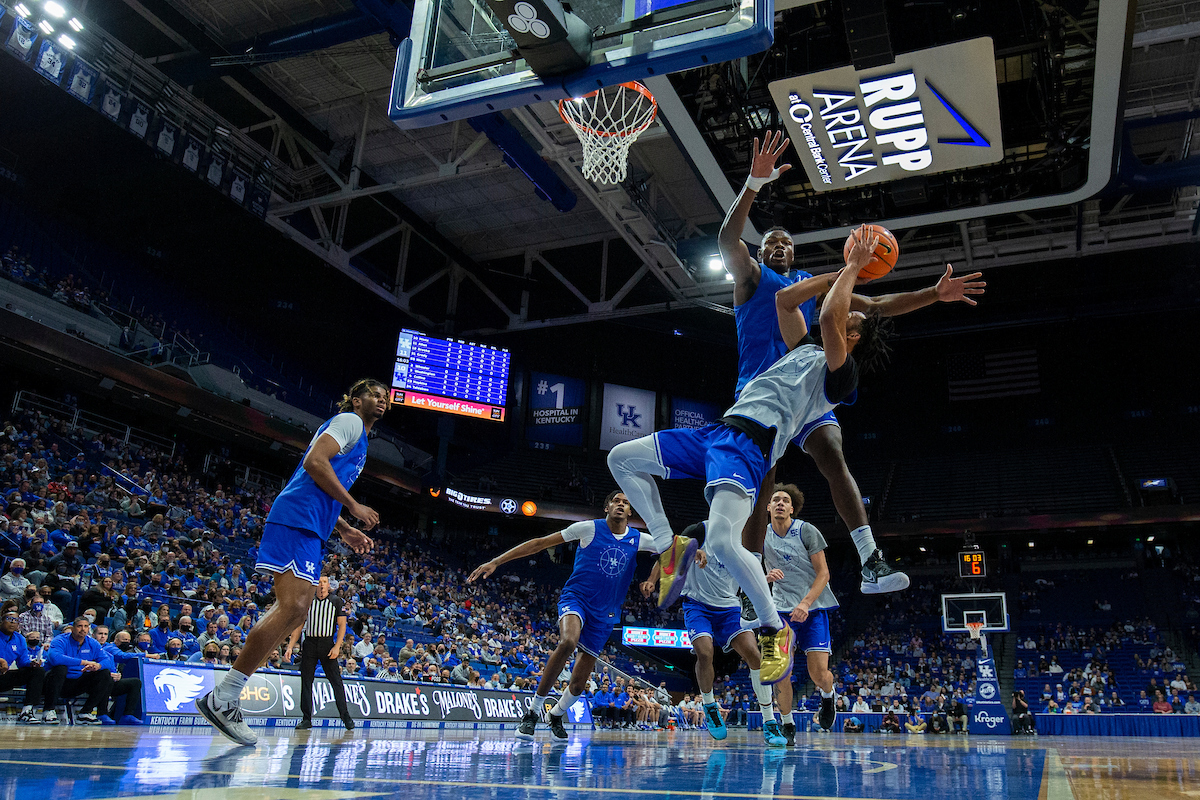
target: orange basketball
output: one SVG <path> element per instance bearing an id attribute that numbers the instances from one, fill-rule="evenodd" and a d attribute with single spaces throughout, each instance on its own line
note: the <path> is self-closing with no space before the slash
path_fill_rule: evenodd
<path id="1" fill-rule="evenodd" d="M 890 272 L 895 266 L 899 253 L 899 245 L 893 234 L 882 226 L 872 224 L 867 226 L 867 236 L 880 236 L 873 259 L 859 272 L 860 277 L 870 280 L 879 278 Z M 854 235 L 852 234 L 846 240 L 843 250 L 843 259 L 848 259 L 851 248 L 854 243 Z"/>

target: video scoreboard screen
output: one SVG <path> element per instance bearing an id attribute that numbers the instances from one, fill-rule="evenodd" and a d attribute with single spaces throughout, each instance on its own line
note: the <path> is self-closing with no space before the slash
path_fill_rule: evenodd
<path id="1" fill-rule="evenodd" d="M 982 551 L 973 550 L 959 552 L 959 559 L 960 577 L 965 578 L 980 578 L 986 576 L 986 562 L 985 557 Z"/>
<path id="2" fill-rule="evenodd" d="M 691 649 L 690 637 L 687 630 L 663 629 L 625 626 L 622 630 L 622 644 L 630 646 L 660 647 L 686 649 Z"/>
<path id="3" fill-rule="evenodd" d="M 504 422 L 511 356 L 509 350 L 459 340 L 436 338 L 417 331 L 404 329 L 399 336 L 392 381 L 392 402 L 396 404 L 495 421 Z"/>

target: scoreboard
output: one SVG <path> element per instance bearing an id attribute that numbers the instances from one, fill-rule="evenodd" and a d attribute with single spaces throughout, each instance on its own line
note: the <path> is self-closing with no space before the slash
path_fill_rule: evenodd
<path id="1" fill-rule="evenodd" d="M 981 578 L 986 576 L 986 561 L 983 552 L 978 550 L 959 551 L 959 569 L 961 578 Z"/>
<path id="2" fill-rule="evenodd" d="M 406 329 L 401 331 L 397 345 L 392 384 L 392 400 L 394 404 L 416 407 L 494 421 L 504 421 L 511 356 L 509 350 L 459 340 L 436 338 L 417 331 Z"/>

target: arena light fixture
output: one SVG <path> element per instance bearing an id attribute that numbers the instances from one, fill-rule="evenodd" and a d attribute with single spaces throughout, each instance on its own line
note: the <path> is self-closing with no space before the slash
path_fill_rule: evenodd
<path id="1" fill-rule="evenodd" d="M 727 272 L 725 278 L 726 282 L 733 282 L 734 278 L 731 273 Z"/>
<path id="2" fill-rule="evenodd" d="M 724 266 L 722 259 L 716 255 L 710 256 L 708 264 L 709 269 L 713 271 L 723 270 Z"/>
<path id="3" fill-rule="evenodd" d="M 43 8 L 46 14 L 56 19 L 60 19 L 67 15 L 66 8 L 55 0 L 48 0 L 43 4 Z"/>
<path id="4" fill-rule="evenodd" d="M 38 27 L 48 36 L 53 34 L 54 30 L 53 26 L 46 20 L 42 20 L 38 23 Z"/>
<path id="5" fill-rule="evenodd" d="M 1035 543 L 1032 541 L 1028 542 L 1028 548 L 1033 548 L 1035 547 Z"/>
<path id="6" fill-rule="evenodd" d="M 923 546 L 919 546 L 919 551 L 923 553 L 928 551 L 926 549 L 924 546 Z"/>
<path id="7" fill-rule="evenodd" d="M 77 17 L 72 17 L 68 23 L 73 30 L 80 33 L 83 29 L 83 25 Z"/>
<path id="8" fill-rule="evenodd" d="M 30 11 L 28 7 L 23 3 L 19 3 L 14 6 L 14 10 L 17 14 L 23 18 L 30 16 Z"/>
<path id="9" fill-rule="evenodd" d="M 1152 542 L 1156 539 L 1154 535 L 1151 535 L 1146 538 L 1147 543 L 1148 542 Z"/>
<path id="10" fill-rule="evenodd" d="M 1094 541 L 1093 539 L 1088 539 L 1086 542 L 1087 545 L 1093 545 Z"/>
<path id="11" fill-rule="evenodd" d="M 58 39 L 59 43 L 68 50 L 73 50 L 76 46 L 76 42 L 71 37 L 64 33 Z"/>

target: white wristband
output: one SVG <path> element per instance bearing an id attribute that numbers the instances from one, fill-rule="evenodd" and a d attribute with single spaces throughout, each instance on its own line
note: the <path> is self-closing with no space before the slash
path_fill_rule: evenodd
<path id="1" fill-rule="evenodd" d="M 778 178 L 782 172 L 777 167 L 768 177 L 760 177 L 748 176 L 745 182 L 745 187 L 755 192 L 761 191 L 764 186 Z"/>

